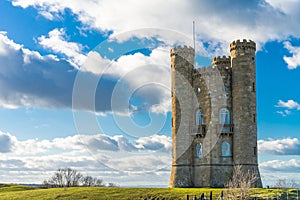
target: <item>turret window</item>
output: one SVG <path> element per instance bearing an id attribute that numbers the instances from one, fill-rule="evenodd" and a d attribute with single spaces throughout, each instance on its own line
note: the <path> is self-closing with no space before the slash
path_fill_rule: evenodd
<path id="1" fill-rule="evenodd" d="M 202 156 L 202 144 L 201 143 L 197 143 L 196 146 L 195 150 L 196 148 L 196 158 L 201 158 Z"/>
<path id="2" fill-rule="evenodd" d="M 201 110 L 197 110 L 196 115 L 196 125 L 203 125 L 204 124 L 203 113 Z"/>
<path id="3" fill-rule="evenodd" d="M 223 85 L 222 87 L 222 91 L 224 92 L 228 92 L 226 91 L 228 90 L 226 86 Z"/>
<path id="4" fill-rule="evenodd" d="M 220 110 L 219 121 L 220 124 L 230 124 L 230 112 L 228 111 L 229 110 L 224 108 Z"/>

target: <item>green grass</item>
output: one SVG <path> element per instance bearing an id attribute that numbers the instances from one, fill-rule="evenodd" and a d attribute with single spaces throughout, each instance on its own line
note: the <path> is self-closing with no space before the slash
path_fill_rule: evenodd
<path id="1" fill-rule="evenodd" d="M 36 189 L 36 188 L 28 186 L 19 185 L 9 184 L 0 184 L 0 193 L 1 194 L 4 192 L 9 192 L 22 191 Z M 0 197 L 2 196 L 0 195 Z"/>
<path id="2" fill-rule="evenodd" d="M 204 193 L 208 196 L 210 191 L 214 192 L 213 193 L 213 199 L 217 199 L 222 189 L 202 188 L 199 189 L 195 188 L 128 188 L 112 188 L 90 187 L 85 187 L 61 188 L 41 189 L 30 187 L 13 185 L 1 186 L 0 184 L 0 199 L 23 199 L 28 199 L 32 200 L 39 199 L 68 199 L 72 200 L 77 199 L 86 199 L 121 200 L 125 199 L 130 200 L 175 200 L 186 199 L 186 195 L 188 194 L 192 196 L 195 195 L 199 196 Z M 286 199 L 286 190 L 282 189 L 252 189 L 251 192 L 261 199 L 273 198 L 281 194 L 281 199 Z M 297 190 L 293 189 L 289 189 L 289 199 L 296 199 Z"/>

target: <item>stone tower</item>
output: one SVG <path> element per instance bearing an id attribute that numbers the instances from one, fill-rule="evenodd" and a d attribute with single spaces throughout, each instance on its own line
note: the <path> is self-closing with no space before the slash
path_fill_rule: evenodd
<path id="1" fill-rule="evenodd" d="M 224 185 L 231 177 L 235 165 L 241 165 L 243 170 L 247 171 L 250 170 L 259 176 L 257 156 L 256 100 L 256 88 L 255 55 L 256 47 L 254 41 L 246 40 L 241 41 L 237 40 L 230 44 L 231 57 L 215 57 L 212 61 L 212 66 L 194 69 L 194 50 L 190 47 L 178 47 L 171 49 L 172 93 L 172 169 L 170 178 L 169 187 L 224 187 Z M 256 184 L 257 188 L 262 186 L 260 177 Z"/>

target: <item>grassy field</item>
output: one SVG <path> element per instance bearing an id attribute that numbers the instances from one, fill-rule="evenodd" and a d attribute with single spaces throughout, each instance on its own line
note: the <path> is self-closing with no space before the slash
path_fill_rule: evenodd
<path id="1" fill-rule="evenodd" d="M 0 199 L 23 199 L 28 199 L 32 200 L 39 199 L 67 199 L 72 200 L 81 199 L 120 200 L 124 199 L 131 200 L 175 200 L 186 199 L 186 194 L 192 195 L 196 195 L 199 197 L 202 193 L 206 193 L 207 196 L 211 190 L 213 193 L 213 199 L 218 199 L 222 189 L 200 188 L 202 189 L 192 188 L 171 188 L 173 189 L 165 188 L 112 188 L 90 187 L 83 187 L 65 188 L 39 189 L 32 187 L 21 186 L 15 185 L 0 185 Z M 261 197 L 260 199 L 274 198 L 281 193 L 281 199 L 287 199 L 286 190 L 274 189 L 253 189 L 252 191 L 253 195 L 255 193 L 257 197 Z M 297 199 L 297 190 L 293 189 L 289 189 L 289 199 Z"/>

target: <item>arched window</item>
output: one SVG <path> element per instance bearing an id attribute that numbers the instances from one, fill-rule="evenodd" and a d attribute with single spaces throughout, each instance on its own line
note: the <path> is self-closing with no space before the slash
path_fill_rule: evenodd
<path id="1" fill-rule="evenodd" d="M 227 109 L 223 108 L 220 110 L 220 114 L 219 123 L 222 124 L 230 124 L 230 113 Z"/>
<path id="2" fill-rule="evenodd" d="M 230 144 L 227 142 L 223 142 L 222 145 L 222 156 L 231 156 L 230 149 Z"/>
<path id="3" fill-rule="evenodd" d="M 198 88 L 195 88 L 196 94 L 199 94 L 201 92 L 201 88 L 200 87 L 196 87 Z"/>
<path id="4" fill-rule="evenodd" d="M 196 146 L 196 158 L 201 158 L 202 156 L 202 147 L 201 143 L 197 143 Z"/>
<path id="5" fill-rule="evenodd" d="M 204 124 L 203 113 L 201 110 L 197 110 L 196 115 L 196 125 L 203 125 Z"/>

